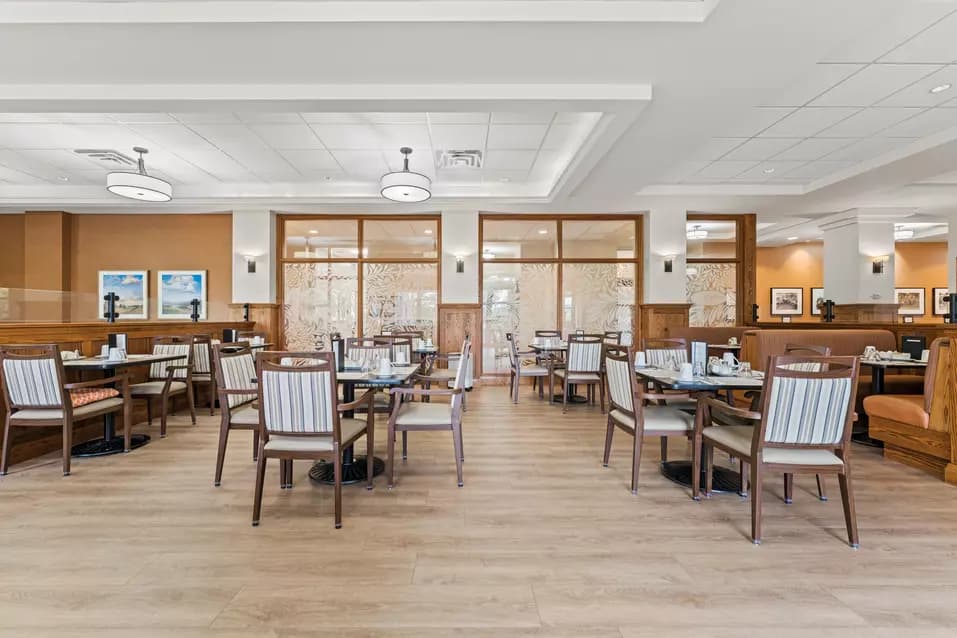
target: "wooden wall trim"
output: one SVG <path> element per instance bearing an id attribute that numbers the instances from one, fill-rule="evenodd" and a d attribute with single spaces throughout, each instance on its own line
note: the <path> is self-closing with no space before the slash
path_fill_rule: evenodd
<path id="1" fill-rule="evenodd" d="M 671 329 L 689 327 L 689 313 L 691 305 L 686 303 L 658 303 L 656 304 L 640 304 L 639 309 L 639 332 L 638 337 L 635 341 L 635 346 L 640 347 L 644 339 L 653 338 L 662 338 L 667 337 Z"/>
<path id="2" fill-rule="evenodd" d="M 481 377 L 482 371 L 482 304 L 439 304 L 438 309 L 438 318 L 437 343 L 441 352 L 448 353 L 459 351 L 466 333 L 470 335 L 472 344 L 473 378 L 477 379 Z"/>

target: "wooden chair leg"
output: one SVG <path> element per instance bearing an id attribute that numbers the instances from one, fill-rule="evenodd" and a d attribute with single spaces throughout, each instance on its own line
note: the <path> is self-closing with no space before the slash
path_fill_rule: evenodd
<path id="1" fill-rule="evenodd" d="M 458 487 L 464 487 L 462 466 L 461 451 L 462 435 L 461 424 L 452 423 L 453 444 L 454 448 L 455 456 L 457 479 Z"/>
<path id="2" fill-rule="evenodd" d="M 706 443 L 703 446 L 703 455 L 705 482 L 705 496 L 709 498 L 712 496 L 713 484 L 713 468 L 714 450 L 712 446 Z"/>
<path id="3" fill-rule="evenodd" d="M 816 477 L 817 486 L 819 495 L 819 499 L 822 501 L 827 501 L 828 499 L 826 492 L 825 484 L 822 476 L 819 473 Z"/>
<path id="4" fill-rule="evenodd" d="M 374 485 L 374 440 L 374 425 L 371 427 L 367 428 L 366 435 L 367 443 L 366 447 L 367 477 L 367 490 L 372 490 Z"/>
<path id="5" fill-rule="evenodd" d="M 227 446 L 229 428 L 228 424 L 225 420 L 226 414 L 224 414 L 224 419 L 220 427 L 215 474 L 214 479 L 214 486 L 220 486 L 224 463 L 224 459 Z M 258 441 L 254 441 L 254 461 L 255 459 L 255 451 Z"/>
<path id="6" fill-rule="evenodd" d="M 602 463 L 603 467 L 607 467 L 609 462 L 612 443 L 615 426 L 611 416 L 609 415 L 606 426 L 606 434 L 604 446 L 603 460 Z"/>
<path id="7" fill-rule="evenodd" d="M 150 397 L 146 397 L 146 407 L 148 426 L 151 427 L 153 418 L 152 413 L 152 401 Z"/>
<path id="8" fill-rule="evenodd" d="M 167 417 L 168 411 L 169 397 L 165 395 L 162 396 L 160 436 L 165 439 L 167 431 Z"/>
<path id="9" fill-rule="evenodd" d="M 287 459 L 286 476 L 286 489 L 292 489 L 293 487 L 294 459 Z"/>
<path id="10" fill-rule="evenodd" d="M 402 432 L 402 457 L 403 461 L 407 460 L 408 454 L 408 432 L 404 430 Z"/>
<path id="11" fill-rule="evenodd" d="M 600 382 L 598 385 L 600 401 L 600 405 L 601 413 L 604 414 L 606 410 L 605 405 L 605 387 L 603 382 Z"/>
<path id="12" fill-rule="evenodd" d="M 668 437 L 662 436 L 660 439 L 660 454 L 662 463 L 667 462 L 668 452 Z"/>
<path id="13" fill-rule="evenodd" d="M 533 377 L 533 379 L 537 379 L 538 383 L 538 393 L 540 399 L 544 398 L 544 377 Z"/>
<path id="14" fill-rule="evenodd" d="M 387 469 L 386 473 L 387 477 L 387 485 L 388 489 L 392 489 L 394 486 L 394 475 L 395 439 L 395 426 L 391 419 L 388 425 L 387 438 Z"/>
<path id="15" fill-rule="evenodd" d="M 217 387 L 215 381 L 212 381 L 208 387 L 209 389 L 209 415 L 212 416 L 214 415 L 215 404 L 217 393 Z"/>
<path id="16" fill-rule="evenodd" d="M 341 497 L 342 489 L 342 451 L 337 444 L 334 451 L 334 508 L 335 528 L 338 529 L 342 527 L 342 501 Z"/>
<path id="17" fill-rule="evenodd" d="M 10 447 L 11 429 L 10 418 L 8 417 L 5 421 L 3 437 L 2 450 L 0 453 L 0 475 L 6 475 L 8 470 L 9 453 Z"/>
<path id="18" fill-rule="evenodd" d="M 860 546 L 856 516 L 854 496 L 848 469 L 845 460 L 845 472 L 838 475 L 839 484 L 840 488 L 849 543 L 851 547 L 856 548 Z"/>
<path id="19" fill-rule="evenodd" d="M 188 382 L 186 389 L 187 398 L 190 415 L 192 424 L 196 426 L 196 413 L 193 384 Z"/>
<path id="20" fill-rule="evenodd" d="M 748 486 L 750 478 L 750 465 L 744 459 L 739 459 L 739 467 L 740 481 L 741 483 L 739 491 L 739 496 L 744 497 L 748 497 L 749 488 Z"/>
<path id="21" fill-rule="evenodd" d="M 567 413 L 567 407 L 570 389 L 570 385 L 568 381 L 568 374 L 566 374 L 563 384 L 563 396 L 562 401 L 563 405 L 562 409 L 563 413 Z"/>
<path id="22" fill-rule="evenodd" d="M 785 504 L 792 504 L 793 500 L 793 474 L 789 473 L 784 473 L 784 500 Z"/>
<path id="23" fill-rule="evenodd" d="M 122 416 L 124 423 L 124 452 L 127 453 L 131 451 L 132 421 L 132 407 L 129 401 L 125 401 L 123 407 Z"/>
<path id="24" fill-rule="evenodd" d="M 263 451 L 259 449 L 259 459 L 257 463 L 256 481 L 254 495 L 254 503 L 252 521 L 252 526 L 258 526 L 260 521 L 261 510 L 264 481 L 266 465 L 266 457 Z"/>
<path id="25" fill-rule="evenodd" d="M 253 430 L 253 461 L 257 461 L 259 454 L 259 446 L 260 436 L 258 430 Z"/>
<path id="26" fill-rule="evenodd" d="M 550 404 L 554 404 L 554 375 L 549 372 L 549 380 L 548 399 Z"/>
<path id="27" fill-rule="evenodd" d="M 702 448 L 703 444 L 700 436 L 693 436 L 692 455 L 692 496 L 693 500 L 700 500 L 700 488 L 701 490 L 700 480 L 702 460 Z"/>
<path id="28" fill-rule="evenodd" d="M 63 427 L 63 437 L 62 468 L 64 476 L 69 476 L 71 472 L 72 433 L 72 423 L 65 423 Z"/>
<path id="29" fill-rule="evenodd" d="M 638 479 L 640 464 L 643 431 L 640 427 L 636 427 L 635 431 L 633 453 L 633 461 L 631 483 L 631 492 L 633 495 L 637 495 L 638 487 Z"/>
<path id="30" fill-rule="evenodd" d="M 762 501 L 763 489 L 761 477 L 761 470 L 759 462 L 751 464 L 751 505 L 752 527 L 752 542 L 755 544 L 761 544 Z"/>

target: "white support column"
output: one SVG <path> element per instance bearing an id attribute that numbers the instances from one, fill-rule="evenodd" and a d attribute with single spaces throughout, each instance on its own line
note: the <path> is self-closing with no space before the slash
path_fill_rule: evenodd
<path id="1" fill-rule="evenodd" d="M 269 210 L 233 210 L 232 219 L 233 227 L 232 240 L 233 250 L 232 303 L 276 303 L 276 226 L 275 215 Z M 255 273 L 248 272 L 248 258 L 255 261 Z"/>
<path id="2" fill-rule="evenodd" d="M 852 210 L 844 217 L 821 226 L 824 233 L 824 297 L 840 304 L 880 303 L 885 304 L 895 303 L 895 255 L 894 222 L 898 213 L 887 211 L 870 211 Z M 874 273 L 874 261 L 882 263 L 882 272 Z"/>
<path id="3" fill-rule="evenodd" d="M 656 208 L 645 214 L 643 233 L 643 304 L 687 303 L 686 261 L 687 245 L 686 223 L 688 214 L 683 206 L 682 207 Z M 671 259 L 671 272 L 665 272 L 665 261 Z"/>
<path id="4" fill-rule="evenodd" d="M 947 237 L 948 245 L 948 254 L 946 268 L 948 275 L 948 291 L 953 292 L 957 291 L 957 268 L 954 267 L 957 265 L 957 215 L 948 221 L 948 233 Z"/>
<path id="5" fill-rule="evenodd" d="M 479 225 L 478 210 L 453 210 L 442 212 L 442 269 L 441 304 L 479 304 L 479 256 L 481 249 L 479 245 Z M 463 272 L 457 272 L 458 257 L 463 259 Z"/>

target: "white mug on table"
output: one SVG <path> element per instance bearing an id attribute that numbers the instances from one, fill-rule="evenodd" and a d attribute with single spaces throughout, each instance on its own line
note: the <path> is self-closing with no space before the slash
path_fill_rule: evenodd
<path id="1" fill-rule="evenodd" d="M 405 365 L 408 363 L 406 354 L 408 354 L 403 350 L 399 350 L 396 354 L 396 365 Z"/>
<path id="2" fill-rule="evenodd" d="M 635 351 L 635 367 L 646 367 L 646 355 L 644 351 Z"/>
<path id="3" fill-rule="evenodd" d="M 930 351 L 929 349 L 923 349 L 922 351 L 920 360 L 925 363 L 929 361 Z"/>
<path id="4" fill-rule="evenodd" d="M 729 367 L 733 367 L 737 366 L 739 362 L 734 355 L 730 352 L 725 352 L 722 357 L 722 362 Z"/>
<path id="5" fill-rule="evenodd" d="M 113 361 L 118 361 L 126 359 L 126 354 L 124 350 L 119 348 L 109 348 L 108 356 L 108 360 Z"/>
<path id="6" fill-rule="evenodd" d="M 685 362 L 680 365 L 678 379 L 684 381 L 689 381 L 693 380 L 693 367 L 691 363 Z"/>
<path id="7" fill-rule="evenodd" d="M 108 344 L 105 344 L 101 346 L 101 350 L 100 355 L 103 359 L 108 357 L 110 352 L 110 348 Z"/>
<path id="8" fill-rule="evenodd" d="M 390 361 L 388 357 L 381 357 L 379 360 L 379 374 L 383 375 L 387 375 L 391 373 L 391 365 Z"/>

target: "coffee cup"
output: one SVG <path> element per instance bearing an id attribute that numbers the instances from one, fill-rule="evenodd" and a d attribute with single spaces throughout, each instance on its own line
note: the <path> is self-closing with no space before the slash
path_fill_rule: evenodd
<path id="1" fill-rule="evenodd" d="M 865 359 L 872 360 L 878 358 L 878 352 L 875 346 L 866 346 L 863 355 Z"/>
<path id="2" fill-rule="evenodd" d="M 109 345 L 105 344 L 101 346 L 101 350 L 100 355 L 103 359 L 108 357 L 110 353 L 110 349 Z"/>
<path id="3" fill-rule="evenodd" d="M 379 373 L 382 375 L 387 375 L 391 373 L 391 365 L 390 360 L 386 357 L 382 357 L 379 361 Z"/>
<path id="4" fill-rule="evenodd" d="M 930 351 L 929 349 L 923 349 L 921 353 L 921 356 L 920 361 L 924 362 L 928 362 L 929 361 Z"/>
<path id="5" fill-rule="evenodd" d="M 117 361 L 125 359 L 125 354 L 123 350 L 119 348 L 109 348 L 108 355 L 108 359 L 111 361 Z"/>
<path id="6" fill-rule="evenodd" d="M 739 345 L 738 344 L 738 338 L 736 337 L 730 337 L 728 340 L 728 345 L 733 346 Z"/>
<path id="7" fill-rule="evenodd" d="M 738 364 L 738 360 L 736 358 L 733 354 L 729 352 L 725 352 L 722 357 L 722 363 L 727 366 L 732 368 Z"/>
<path id="8" fill-rule="evenodd" d="M 635 351 L 635 367 L 644 367 L 647 365 L 646 360 L 646 355 L 644 351 Z"/>
<path id="9" fill-rule="evenodd" d="M 685 362 L 680 365 L 679 370 L 679 374 L 678 379 L 684 381 L 689 381 L 693 380 L 693 367 L 691 363 Z"/>
<path id="10" fill-rule="evenodd" d="M 405 365 L 408 363 L 407 358 L 407 353 L 403 350 L 399 350 L 396 354 L 396 365 Z"/>

